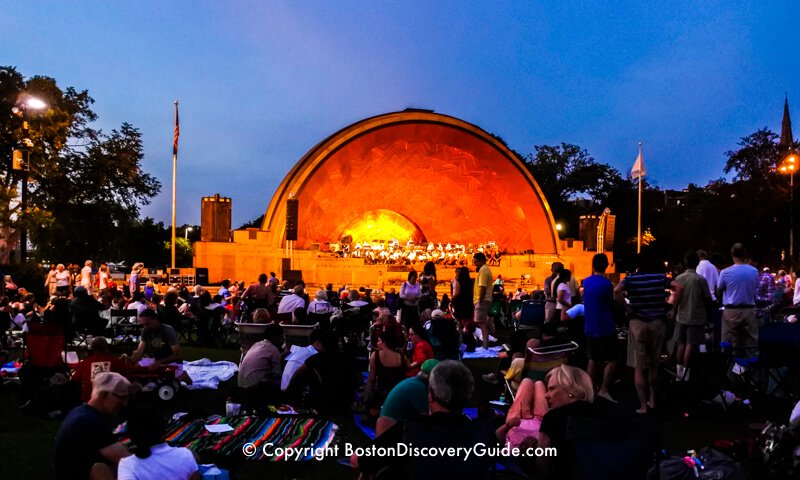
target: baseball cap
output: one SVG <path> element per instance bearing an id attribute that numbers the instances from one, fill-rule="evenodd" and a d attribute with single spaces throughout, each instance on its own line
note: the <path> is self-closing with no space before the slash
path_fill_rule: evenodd
<path id="1" fill-rule="evenodd" d="M 442 317 L 444 316 L 444 312 L 440 309 L 436 309 L 431 312 L 431 317 Z"/>
<path id="2" fill-rule="evenodd" d="M 436 365 L 438 365 L 439 361 L 440 360 L 434 359 L 427 359 L 421 366 L 421 372 L 429 375 Z"/>
<path id="3" fill-rule="evenodd" d="M 120 395 L 128 395 L 130 392 L 131 383 L 123 376 L 115 372 L 103 372 L 94 377 L 93 384 L 93 392 L 108 392 Z"/>

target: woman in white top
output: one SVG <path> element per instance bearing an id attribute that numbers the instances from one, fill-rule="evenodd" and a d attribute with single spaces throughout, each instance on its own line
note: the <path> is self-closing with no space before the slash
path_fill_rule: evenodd
<path id="1" fill-rule="evenodd" d="M 410 270 L 407 281 L 402 284 L 399 295 L 403 302 L 401 312 L 401 321 L 406 328 L 419 324 L 420 319 L 419 306 L 419 302 L 421 295 L 421 286 L 417 281 L 418 275 L 415 270 Z"/>
<path id="2" fill-rule="evenodd" d="M 562 321 L 567 319 L 566 312 L 571 306 L 572 295 L 569 286 L 571 278 L 571 270 L 565 269 L 561 271 L 558 277 L 554 282 L 553 286 L 556 299 L 556 308 L 559 312 L 559 316 Z"/>
<path id="3" fill-rule="evenodd" d="M 57 267 L 55 276 L 56 280 L 56 291 L 63 294 L 65 293 L 67 294 L 71 293 L 70 291 L 72 276 L 70 272 L 66 270 L 64 264 L 58 264 Z"/>
<path id="4" fill-rule="evenodd" d="M 117 480 L 200 480 L 201 476 L 193 453 L 189 449 L 172 447 L 163 441 L 163 436 L 167 426 L 163 417 L 153 407 L 143 407 L 130 412 L 127 423 L 127 432 L 133 444 L 132 449 L 134 455 L 121 459 L 118 468 Z"/>

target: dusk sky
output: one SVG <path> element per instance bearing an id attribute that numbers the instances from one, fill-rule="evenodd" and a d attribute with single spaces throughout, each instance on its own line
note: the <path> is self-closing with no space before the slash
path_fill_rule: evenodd
<path id="1" fill-rule="evenodd" d="M 0 65 L 16 66 L 24 76 L 53 76 L 61 86 L 90 91 L 99 119 L 96 126 L 108 131 L 127 121 L 143 132 L 146 171 L 160 179 L 163 191 L 142 213 L 168 223 L 170 215 L 173 102 L 179 100 L 181 125 L 178 186 L 178 224 L 200 222 L 200 197 L 216 193 L 233 198 L 233 228 L 262 214 L 283 176 L 314 145 L 337 130 L 367 117 L 415 106 L 458 117 L 504 138 L 510 147 L 525 155 L 541 144 L 574 143 L 626 174 L 637 156 L 638 141 L 642 141 L 649 179 L 662 187 L 680 188 L 722 177 L 725 151 L 735 149 L 739 138 L 766 126 L 779 133 L 784 96 L 788 94 L 796 135 L 800 132 L 800 2 L 648 2 L 634 1 L 594 2 L 340 1 L 135 1 L 25 1 L 3 2 L 0 33 Z"/>

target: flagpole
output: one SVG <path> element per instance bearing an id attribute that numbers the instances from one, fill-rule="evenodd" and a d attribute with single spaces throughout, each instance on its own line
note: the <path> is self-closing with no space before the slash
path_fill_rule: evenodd
<path id="1" fill-rule="evenodd" d="M 171 219 L 172 223 L 171 232 L 171 268 L 174 269 L 176 265 L 176 187 L 177 165 L 177 135 L 174 140 L 172 174 L 172 212 Z M 178 102 L 176 99 L 174 103 L 175 107 L 175 116 L 176 130 L 178 123 Z"/>
<path id="2" fill-rule="evenodd" d="M 638 177 L 638 216 L 637 239 L 637 254 L 641 252 L 641 242 L 642 212 L 642 178 L 641 165 Z M 639 158 L 642 159 L 642 164 L 643 166 L 642 149 L 642 144 L 643 143 L 639 142 Z"/>

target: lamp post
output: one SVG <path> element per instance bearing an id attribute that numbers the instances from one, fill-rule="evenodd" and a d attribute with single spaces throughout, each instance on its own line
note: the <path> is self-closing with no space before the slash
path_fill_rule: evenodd
<path id="1" fill-rule="evenodd" d="M 13 156 L 14 160 L 13 165 L 13 170 L 18 170 L 22 172 L 21 177 L 20 214 L 18 218 L 24 216 L 27 208 L 28 180 L 30 168 L 30 152 L 34 146 L 33 141 L 28 137 L 29 129 L 26 115 L 29 110 L 39 111 L 47 109 L 48 105 L 40 99 L 26 94 L 23 94 L 12 109 L 13 114 L 23 119 L 23 123 L 22 128 L 23 138 L 21 142 L 23 146 L 23 150 L 15 150 Z M 27 230 L 23 222 L 20 222 L 20 263 L 25 263 L 27 259 Z"/>
<path id="2" fill-rule="evenodd" d="M 192 227 L 188 227 L 188 225 L 185 229 L 185 240 L 188 241 L 188 234 L 191 230 L 192 232 Z"/>
<path id="3" fill-rule="evenodd" d="M 794 257 L 793 248 L 794 244 L 793 237 L 793 216 L 794 202 L 793 198 L 794 194 L 794 174 L 798 167 L 798 155 L 794 151 L 790 151 L 786 158 L 781 163 L 778 167 L 778 171 L 782 174 L 788 174 L 790 177 L 790 217 L 789 246 L 789 268 L 790 272 L 793 271 L 793 265 Z"/>

